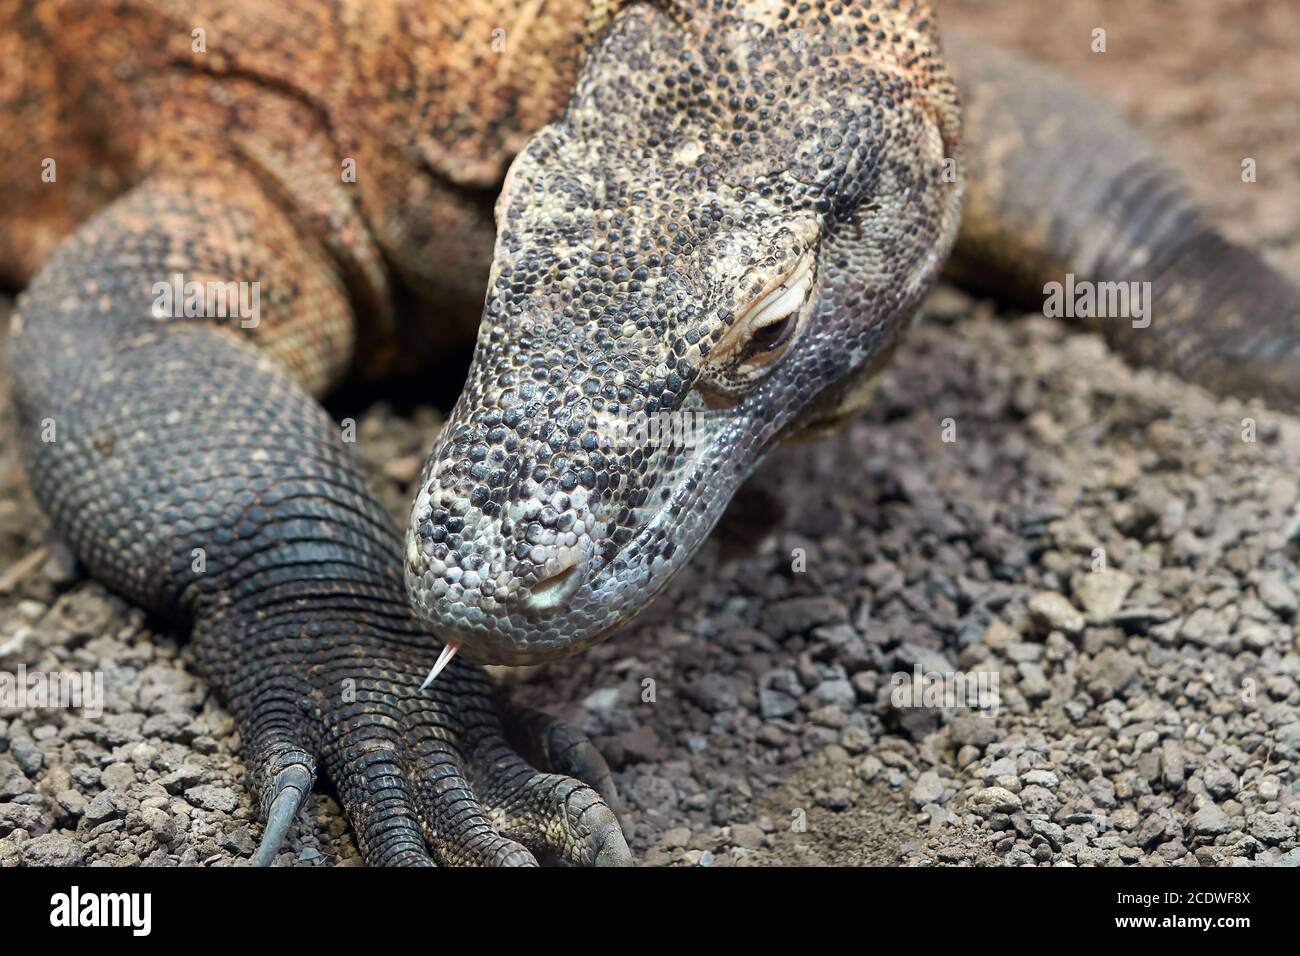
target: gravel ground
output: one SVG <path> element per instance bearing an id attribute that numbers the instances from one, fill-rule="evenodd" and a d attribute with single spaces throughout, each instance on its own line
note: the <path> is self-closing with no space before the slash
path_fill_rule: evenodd
<path id="1" fill-rule="evenodd" d="M 635 854 L 643 864 L 1300 865 L 1300 484 L 1300 422 L 1255 404 L 1215 400 L 1192 386 L 1126 367 L 1097 340 L 1040 317 L 1012 317 L 941 286 L 865 417 L 834 439 L 782 449 L 742 494 L 692 567 L 638 625 L 575 661 L 499 673 L 519 697 L 572 719 L 594 737 L 616 770 Z M 189 669 L 190 651 L 167 634 L 152 634 L 140 612 L 38 552 L 45 532 L 6 440 L 0 446 L 0 670 L 103 670 L 107 713 L 95 720 L 56 710 L 0 710 L 0 865 L 59 863 L 228 865 L 248 860 L 258 836 L 232 720 Z M 1082 53 L 1061 53 L 1061 65 L 1085 75 L 1178 149 L 1199 143 L 1185 167 L 1210 205 L 1287 267 L 1300 263 L 1300 197 L 1262 182 L 1238 199 L 1213 183 L 1220 173 L 1232 181 L 1245 148 L 1297 179 L 1300 137 L 1294 136 L 1298 52 L 1280 44 L 1300 15 L 1272 8 L 1256 30 L 1250 16 L 1269 5 L 1230 1 L 1212 5 L 1234 16 L 1235 57 L 1203 17 L 1161 18 L 1207 4 L 1078 3 L 1051 15 L 1007 17 L 1008 2 L 969 3 L 955 15 L 1028 49 L 1040 29 L 1058 39 L 1100 22 L 1109 29 L 1114 60 L 1093 77 Z M 439 418 L 431 408 L 400 414 L 375 404 L 362 415 L 358 445 L 395 516 L 406 512 L 409 485 Z M 893 686 L 916 672 L 997 675 L 997 710 L 896 706 Z M 290 859 L 305 865 L 358 864 L 357 852 L 335 800 L 318 793 L 289 841 Z M 1230 84 L 1196 67 L 1211 52 L 1235 71 Z M 8 397 L 0 386 L 0 430 L 12 427 Z M 1254 420 L 1255 442 L 1242 441 L 1244 419 Z"/>

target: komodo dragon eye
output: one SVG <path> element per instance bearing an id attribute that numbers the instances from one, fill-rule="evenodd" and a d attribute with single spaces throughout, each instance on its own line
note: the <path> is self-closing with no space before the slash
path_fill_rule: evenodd
<path id="1" fill-rule="evenodd" d="M 741 398 L 744 392 L 775 366 L 796 339 L 809 318 L 814 282 L 814 256 L 807 253 L 798 260 L 793 270 L 772 280 L 749 303 L 712 350 L 705 366 L 701 369 L 700 384 L 706 397 L 714 402 L 733 403 Z"/>
<path id="2" fill-rule="evenodd" d="M 765 353 L 771 353 L 785 345 L 791 337 L 797 325 L 797 312 L 791 311 L 783 317 L 757 327 L 750 338 L 747 349 L 747 357 L 753 357 Z"/>

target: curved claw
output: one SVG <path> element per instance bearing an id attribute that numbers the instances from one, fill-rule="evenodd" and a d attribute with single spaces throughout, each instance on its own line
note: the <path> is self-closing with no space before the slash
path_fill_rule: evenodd
<path id="1" fill-rule="evenodd" d="M 507 738 L 530 763 L 542 770 L 573 777 L 594 788 L 617 817 L 622 811 L 621 799 L 609 767 L 602 754 L 583 733 L 566 721 L 538 709 L 504 702 L 502 718 Z"/>
<path id="2" fill-rule="evenodd" d="M 300 808 L 312 786 L 312 776 L 306 767 L 300 764 L 293 764 L 283 769 L 277 774 L 274 786 L 274 796 L 266 816 L 266 827 L 261 841 L 252 859 L 252 865 L 259 867 L 269 866 L 280 848 Z"/>
<path id="3" fill-rule="evenodd" d="M 631 865 L 631 855 L 615 814 L 592 787 L 574 778 L 535 770 L 503 742 L 475 756 L 477 781 L 484 805 L 490 807 L 501 832 L 523 844 L 543 862 L 574 866 L 602 865 L 607 866 Z"/>
<path id="4" fill-rule="evenodd" d="M 601 821 L 601 830 L 604 838 L 594 858 L 594 865 L 600 867 L 630 867 L 635 864 L 625 836 L 620 827 L 616 816 L 611 809 L 609 821 Z"/>

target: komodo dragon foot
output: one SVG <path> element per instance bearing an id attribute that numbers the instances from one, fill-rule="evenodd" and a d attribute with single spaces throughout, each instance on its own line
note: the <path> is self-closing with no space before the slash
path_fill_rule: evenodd
<path id="1" fill-rule="evenodd" d="M 239 627 L 197 635 L 201 661 L 239 676 L 225 688 L 225 699 L 245 729 L 245 755 L 253 788 L 267 825 L 253 863 L 265 866 L 274 859 L 321 766 L 335 787 L 368 862 L 387 865 L 536 865 L 537 861 L 575 865 L 624 865 L 630 863 L 628 846 L 606 801 L 614 797 L 608 769 L 594 747 L 570 727 L 538 712 L 504 710 L 499 717 L 497 695 L 482 667 L 457 661 L 423 692 L 417 689 L 437 642 L 417 632 L 396 633 L 362 610 L 334 623 L 321 619 L 310 643 L 300 638 L 296 624 L 273 627 L 253 643 L 241 639 Z"/>

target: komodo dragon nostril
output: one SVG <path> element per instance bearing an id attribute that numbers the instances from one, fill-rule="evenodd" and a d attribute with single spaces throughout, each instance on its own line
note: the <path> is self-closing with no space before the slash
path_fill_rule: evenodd
<path id="1" fill-rule="evenodd" d="M 537 611 L 545 611 L 557 607 L 580 587 L 585 576 L 586 557 L 577 553 L 559 570 L 541 579 L 525 592 L 522 602 L 527 609 Z"/>

